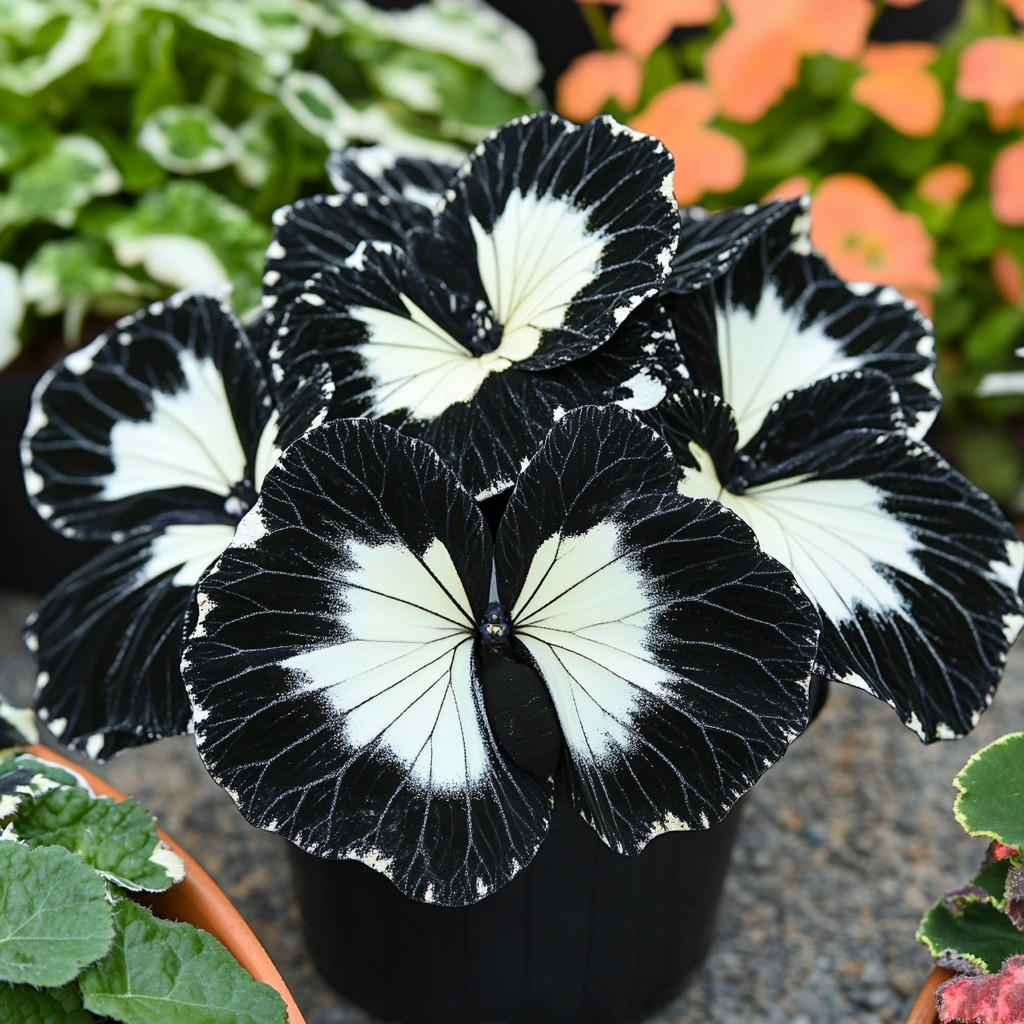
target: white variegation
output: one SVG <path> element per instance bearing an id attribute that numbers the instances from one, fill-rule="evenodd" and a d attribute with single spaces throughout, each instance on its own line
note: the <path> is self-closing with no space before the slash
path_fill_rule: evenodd
<path id="1" fill-rule="evenodd" d="M 198 357 L 188 350 L 182 350 L 178 357 L 185 385 L 173 394 L 154 389 L 152 410 L 147 421 L 120 419 L 111 427 L 109 445 L 113 471 L 102 478 L 102 498 L 111 501 L 152 491 L 184 487 L 199 487 L 226 498 L 236 483 L 244 479 L 247 459 L 234 420 L 221 373 L 212 360 Z"/>
<path id="2" fill-rule="evenodd" d="M 369 307 L 355 307 L 350 314 L 365 324 L 369 342 L 359 347 L 367 372 L 375 381 L 371 395 L 373 416 L 382 416 L 405 409 L 413 419 L 428 421 L 434 419 L 456 403 L 470 401 L 488 375 L 508 368 L 513 362 L 499 349 L 478 357 L 473 355 L 456 339 L 442 329 L 417 305 L 402 294 L 401 300 L 408 313 L 408 317 Z"/>
<path id="3" fill-rule="evenodd" d="M 470 402 L 490 374 L 502 372 L 536 354 L 544 331 L 559 328 L 574 297 L 599 271 L 605 236 L 587 229 L 587 212 L 557 198 L 513 191 L 490 232 L 473 217 L 469 220 L 476 246 L 477 262 L 487 302 L 501 328 L 501 341 L 495 350 L 476 356 L 461 339 L 451 335 L 405 294 L 399 296 L 407 315 L 364 306 L 354 306 L 349 314 L 365 326 L 368 340 L 358 348 L 368 374 L 374 381 L 371 399 L 373 415 L 383 416 L 405 409 L 414 420 L 431 421 L 456 404 Z M 360 270 L 364 251 L 359 247 L 346 263 Z M 323 300 L 312 294 L 301 297 L 308 302 Z"/>
<path id="4" fill-rule="evenodd" d="M 715 499 L 741 517 L 754 531 L 763 549 L 790 569 L 805 593 L 837 625 L 854 619 L 861 609 L 887 616 L 895 610 L 911 615 L 888 575 L 892 569 L 927 583 L 927 577 L 913 554 L 920 548 L 909 527 L 885 511 L 882 492 L 863 479 L 828 479 L 786 478 L 736 494 L 722 487 L 709 454 L 693 442 L 689 450 L 700 466 L 695 470 L 687 469 L 679 484 L 679 493 L 689 497 Z"/>
<path id="5" fill-rule="evenodd" d="M 485 293 L 504 330 L 498 352 L 513 363 L 521 361 L 536 353 L 543 331 L 559 327 L 572 300 L 598 273 L 606 239 L 603 233 L 587 228 L 591 211 L 552 196 L 513 191 L 509 195 L 504 208 L 489 231 L 473 216 L 469 220 L 476 246 L 477 261 Z"/>
<path id="6" fill-rule="evenodd" d="M 552 535 L 541 544 L 531 562 L 521 592 L 512 610 L 516 635 L 532 655 L 550 692 L 569 751 L 577 761 L 594 762 L 631 750 L 636 742 L 635 721 L 646 696 L 662 696 L 669 678 L 651 654 L 658 598 L 651 594 L 642 573 L 622 554 L 616 525 L 604 520 L 579 536 Z"/>
<path id="7" fill-rule="evenodd" d="M 772 283 L 766 283 L 755 313 L 739 305 L 716 306 L 717 345 L 722 376 L 722 394 L 734 412 L 739 438 L 737 448 L 742 447 L 758 432 L 769 409 L 788 393 L 836 374 L 862 368 L 864 360 L 842 354 L 842 340 L 829 336 L 818 322 L 801 328 L 799 306 L 787 309 Z"/>
<path id="8" fill-rule="evenodd" d="M 173 585 L 180 587 L 193 587 L 203 573 L 225 549 L 232 540 L 236 528 L 226 523 L 178 524 L 170 525 L 152 541 L 149 555 L 136 583 L 147 582 L 174 570 Z"/>
<path id="9" fill-rule="evenodd" d="M 384 746 L 422 790 L 447 794 L 469 789 L 486 779 L 492 762 L 479 726 L 471 681 L 475 621 L 463 584 L 446 548 L 436 538 L 420 559 L 402 544 L 369 545 L 352 539 L 345 545 L 344 600 L 335 612 L 343 640 L 291 656 L 281 664 L 293 677 L 298 692 L 319 692 L 343 720 L 344 736 L 354 749 Z M 388 583 L 401 579 L 400 593 Z"/>

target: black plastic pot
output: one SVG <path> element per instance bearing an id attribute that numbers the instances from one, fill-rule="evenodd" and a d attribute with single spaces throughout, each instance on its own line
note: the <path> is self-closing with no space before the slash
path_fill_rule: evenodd
<path id="1" fill-rule="evenodd" d="M 324 860 L 290 848 L 292 873 L 308 951 L 319 972 L 341 995 L 383 1020 L 414 1024 L 632 1024 L 654 1013 L 680 993 L 708 953 L 722 889 L 741 818 L 742 800 L 720 824 L 704 832 L 674 832 L 657 837 L 638 857 L 624 857 L 611 852 L 573 809 L 564 784 L 558 783 L 551 828 L 533 862 L 508 885 L 475 905 L 458 909 L 432 906 L 407 899 L 384 877 L 359 863 Z M 812 719 L 827 699 L 828 683 L 814 679 L 811 691 Z"/>
<path id="2" fill-rule="evenodd" d="M 359 863 L 326 861 L 293 849 L 292 868 L 308 949 L 319 972 L 340 994 L 383 1020 L 419 1024 L 622 1024 L 643 1020 L 678 994 L 709 949 L 715 914 L 740 819 L 738 807 L 721 824 L 705 832 L 673 833 L 656 838 L 637 858 L 611 853 L 571 806 L 566 789 L 558 787 L 550 831 L 533 862 L 508 885 L 477 904 L 462 908 L 436 907 L 408 900 L 385 878 Z"/>

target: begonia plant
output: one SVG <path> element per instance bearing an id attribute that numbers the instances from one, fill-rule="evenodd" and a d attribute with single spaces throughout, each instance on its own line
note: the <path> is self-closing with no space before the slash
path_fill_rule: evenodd
<path id="1" fill-rule="evenodd" d="M 569 800 L 611 849 L 633 855 L 664 831 L 707 828 L 719 821 L 808 724 L 811 674 L 861 687 L 888 702 L 926 742 L 967 732 L 991 699 L 1024 611 L 1018 594 L 1024 547 L 994 504 L 928 448 L 923 436 L 937 409 L 929 322 L 891 289 L 841 281 L 811 245 L 807 201 L 775 202 L 712 216 L 676 207 L 672 160 L 661 142 L 602 116 L 580 127 L 548 113 L 507 122 L 458 165 L 390 154 L 378 147 L 343 151 L 331 159 L 332 191 L 277 212 L 264 275 L 264 314 L 249 338 L 212 298 L 187 294 L 122 322 L 41 384 L 23 447 L 30 492 L 42 512 L 68 532 L 106 536 L 110 552 L 49 594 L 27 632 L 42 667 L 38 709 L 69 744 L 99 756 L 189 726 L 208 768 L 249 820 L 321 856 L 362 860 L 417 900 L 457 906 L 484 898 L 528 865 L 546 833 L 554 800 Z M 184 644 L 179 674 L 142 671 L 151 629 L 124 612 L 170 590 L 163 665 Z M 211 357 L 207 331 L 251 363 L 244 378 Z M 59 647 L 63 626 L 87 613 L 90 626 L 75 637 L 84 674 Z M 216 483 L 201 480 L 198 450 L 234 452 Z M 158 722 L 173 686 L 192 708 Z M 117 652 L 116 673 L 103 666 L 105 648 Z M 166 469 L 145 454 L 174 455 Z"/>
<path id="2" fill-rule="evenodd" d="M 968 834 L 989 839 L 988 851 L 976 875 L 966 884 L 944 895 L 923 916 L 917 937 L 926 946 L 937 964 L 961 975 L 944 983 L 936 991 L 938 1018 L 944 1024 L 1009 1024 L 1020 1019 L 1021 972 L 1024 967 L 1024 808 L 1020 802 L 1024 787 L 1024 733 L 1007 733 L 972 756 L 953 780 L 958 792 L 953 807 L 955 818 Z"/>

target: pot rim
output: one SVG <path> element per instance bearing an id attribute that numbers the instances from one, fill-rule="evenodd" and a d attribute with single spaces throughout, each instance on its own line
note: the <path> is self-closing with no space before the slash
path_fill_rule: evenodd
<path id="1" fill-rule="evenodd" d="M 937 1024 L 939 1019 L 935 993 L 937 988 L 947 980 L 955 976 L 954 972 L 941 967 L 935 966 L 925 981 L 906 1019 L 906 1024 Z"/>

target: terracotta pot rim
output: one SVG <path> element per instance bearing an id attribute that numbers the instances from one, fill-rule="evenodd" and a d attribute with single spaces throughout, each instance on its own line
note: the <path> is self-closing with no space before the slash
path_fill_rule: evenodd
<path id="1" fill-rule="evenodd" d="M 186 920 L 217 938 L 252 976 L 276 989 L 286 1004 L 287 1024 L 305 1024 L 305 1020 L 281 975 L 258 939 L 239 912 L 212 878 L 192 856 L 162 830 L 158 829 L 161 840 L 184 860 L 187 872 L 183 881 L 164 893 L 138 894 L 138 898 L 161 916 L 169 919 Z M 83 777 L 96 794 L 122 801 L 126 796 L 89 771 L 50 748 L 39 744 L 25 746 L 24 751 L 42 760 L 52 761 Z"/>
<path id="2" fill-rule="evenodd" d="M 944 968 L 936 966 L 928 976 L 917 997 L 906 1020 L 906 1024 L 938 1024 L 938 1012 L 935 995 L 936 989 L 947 980 L 955 976 L 953 972 Z"/>

